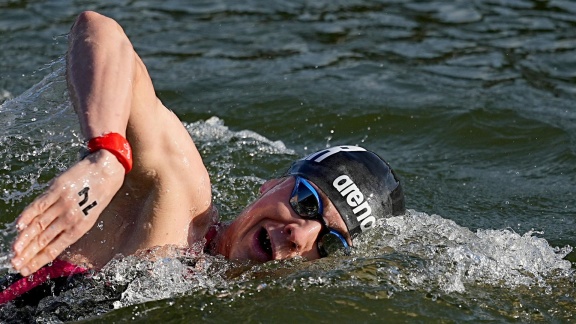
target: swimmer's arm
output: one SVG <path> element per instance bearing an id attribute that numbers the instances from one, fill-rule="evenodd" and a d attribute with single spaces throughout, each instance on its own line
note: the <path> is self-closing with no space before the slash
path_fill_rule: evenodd
<path id="1" fill-rule="evenodd" d="M 81 13 L 73 26 L 69 38 L 69 50 L 67 60 L 67 77 L 71 98 L 79 119 L 83 135 L 89 139 L 111 132 L 121 133 L 126 138 L 126 130 L 132 102 L 132 87 L 134 81 L 136 62 L 136 55 L 129 40 L 117 23 L 111 19 L 92 12 Z"/>
<path id="2" fill-rule="evenodd" d="M 134 168 L 125 178 L 122 166 L 108 151 L 102 150 L 79 162 L 52 181 L 47 191 L 28 206 L 20 215 L 17 224 L 20 231 L 13 246 L 15 254 L 12 260 L 13 267 L 24 275 L 30 274 L 54 259 L 67 247 L 80 239 L 92 226 L 124 182 L 127 188 L 137 188 L 141 194 L 149 194 L 153 202 L 147 212 L 154 225 L 148 241 L 159 243 L 172 241 L 172 233 L 187 228 L 192 219 L 196 225 L 211 209 L 211 193 L 209 177 L 200 155 L 188 133 L 178 118 L 163 106 L 157 97 L 145 66 L 134 50 L 120 26 L 113 20 L 93 12 L 86 12 L 79 16 L 71 32 L 67 74 L 72 101 L 77 112 L 84 136 L 88 139 L 110 131 L 125 134 L 133 149 Z M 89 191 L 89 197 L 85 202 L 84 191 Z M 98 203 L 87 210 L 94 202 Z"/>
<path id="3" fill-rule="evenodd" d="M 82 237 L 95 223 L 102 212 L 120 188 L 124 180 L 124 168 L 111 153 L 105 150 L 101 150 L 88 156 L 54 179 L 50 184 L 47 190 L 22 211 L 17 221 L 19 233 L 13 245 L 14 255 L 12 262 L 15 269 L 25 276 L 34 272 L 44 265 L 53 260 L 66 248 Z M 85 138 L 90 139 L 112 131 L 128 137 L 128 124 L 132 106 L 134 78 L 139 75 L 135 71 L 141 64 L 129 41 L 119 25 L 112 20 L 93 12 L 80 14 L 74 25 L 69 36 L 69 50 L 67 60 L 67 76 L 70 95 Z"/>

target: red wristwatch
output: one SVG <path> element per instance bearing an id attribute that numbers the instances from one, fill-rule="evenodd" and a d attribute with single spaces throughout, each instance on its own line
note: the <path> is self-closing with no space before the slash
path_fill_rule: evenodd
<path id="1" fill-rule="evenodd" d="M 104 149 L 112 153 L 125 168 L 125 175 L 132 169 L 133 162 L 132 157 L 132 150 L 130 145 L 128 141 L 120 134 L 111 132 L 91 139 L 87 144 L 89 152 L 92 153 L 97 151 L 101 149 Z"/>

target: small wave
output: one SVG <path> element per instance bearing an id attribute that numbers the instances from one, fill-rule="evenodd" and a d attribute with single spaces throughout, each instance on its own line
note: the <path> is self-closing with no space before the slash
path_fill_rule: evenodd
<path id="1" fill-rule="evenodd" d="M 215 116 L 203 121 L 199 121 L 192 123 L 184 123 L 184 125 L 193 138 L 200 143 L 207 145 L 216 145 L 228 144 L 233 141 L 239 149 L 250 149 L 252 145 L 254 150 L 261 154 L 287 154 L 291 155 L 295 154 L 293 150 L 287 148 L 282 141 L 273 141 L 251 130 L 246 130 L 234 131 L 225 126 L 223 120 Z"/>
<path id="2" fill-rule="evenodd" d="M 573 249 L 569 246 L 560 248 L 550 246 L 545 239 L 534 236 L 535 232 L 528 232 L 522 235 L 507 229 L 497 230 L 479 229 L 475 233 L 464 227 L 457 225 L 454 221 L 434 215 L 409 210 L 406 215 L 381 220 L 380 227 L 381 232 L 372 234 L 368 239 L 363 239 L 359 245 L 364 253 L 374 253 L 373 246 L 391 248 L 397 252 L 416 256 L 426 262 L 427 280 L 434 280 L 444 292 L 465 292 L 465 284 L 481 283 L 502 286 L 515 287 L 521 285 L 547 287 L 547 279 L 557 276 L 572 276 L 573 272 L 570 262 L 564 259 Z M 414 277 L 412 282 L 422 282 L 423 280 Z"/>

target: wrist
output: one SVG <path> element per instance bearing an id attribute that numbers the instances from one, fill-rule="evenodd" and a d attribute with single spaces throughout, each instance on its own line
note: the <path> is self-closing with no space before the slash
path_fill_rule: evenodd
<path id="1" fill-rule="evenodd" d="M 125 178 L 125 168 L 115 156 L 114 154 L 109 151 L 105 149 L 101 149 L 89 154 L 86 158 L 87 160 L 98 168 L 99 176 L 106 179 L 110 179 L 110 177 L 117 178 Z"/>
<path id="2" fill-rule="evenodd" d="M 133 163 L 132 156 L 132 152 L 131 147 L 128 141 L 121 134 L 112 132 L 90 139 L 87 145 L 89 153 L 93 153 L 101 150 L 105 150 L 109 152 L 115 156 L 117 160 L 121 163 L 125 170 L 126 175 L 132 168 Z"/>

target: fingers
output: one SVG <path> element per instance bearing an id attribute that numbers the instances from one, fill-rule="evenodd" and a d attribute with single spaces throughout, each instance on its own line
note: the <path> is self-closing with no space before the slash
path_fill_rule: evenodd
<path id="1" fill-rule="evenodd" d="M 51 192 L 52 191 L 48 191 L 43 194 L 39 196 L 29 205 L 24 209 L 18 218 L 16 223 L 17 229 L 21 230 L 27 227 L 34 218 L 43 213 L 51 207 L 58 199 L 58 195 Z"/>
<path id="2" fill-rule="evenodd" d="M 55 205 L 51 205 L 49 209 L 42 213 L 36 215 L 35 213 L 41 210 L 34 207 L 26 210 L 23 214 L 27 223 L 24 228 L 19 227 L 20 231 L 18 236 L 13 245 L 14 252 L 18 255 L 20 253 L 34 240 L 46 230 L 54 220 L 62 212 L 61 208 L 57 208 Z M 31 221 L 28 221 L 28 217 L 32 217 L 33 214 L 34 216 Z"/>
<path id="3" fill-rule="evenodd" d="M 48 247 L 63 230 L 62 224 L 55 220 L 64 212 L 62 204 L 56 204 L 57 200 L 52 198 L 50 194 L 45 194 L 37 199 L 23 211 L 17 223 L 20 231 L 13 245 L 13 249 L 15 254 L 11 261 L 14 268 L 24 276 L 28 275 L 31 268 L 36 269 L 53 260 L 65 247 L 58 251 L 52 251 Z M 49 260 L 42 264 L 37 265 L 37 258 L 40 252 L 44 253 L 42 260 L 46 259 L 47 251 L 48 255 L 55 254 Z M 35 264 L 30 264 L 31 260 L 36 259 Z"/>
<path id="4" fill-rule="evenodd" d="M 57 218 L 52 222 L 46 228 L 32 237 L 27 238 L 27 244 L 23 246 L 22 250 L 14 256 L 12 263 L 15 269 L 20 272 L 23 276 L 27 276 L 46 264 L 52 261 L 68 246 L 74 241 L 72 237 L 73 229 L 68 234 L 65 218 Z M 40 222 L 33 221 L 27 229 L 31 229 L 38 228 Z M 52 213 L 57 215 L 57 213 L 53 212 Z"/>
<path id="5" fill-rule="evenodd" d="M 34 256 L 27 262 L 22 264 L 22 268 L 18 270 L 22 276 L 26 276 L 30 275 L 40 269 L 40 268 L 56 259 L 56 258 L 69 244 L 69 238 L 66 237 L 65 233 L 60 233 L 54 240 L 38 253 L 34 254 Z"/>

